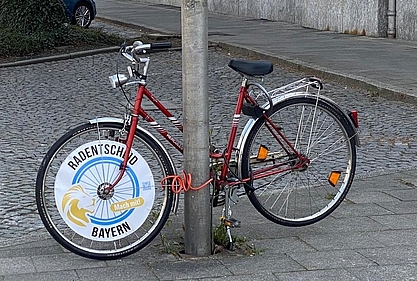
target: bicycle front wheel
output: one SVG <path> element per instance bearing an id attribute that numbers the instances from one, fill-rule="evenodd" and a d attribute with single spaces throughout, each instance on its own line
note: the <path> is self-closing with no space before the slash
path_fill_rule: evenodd
<path id="1" fill-rule="evenodd" d="M 60 138 L 48 151 L 38 172 L 36 184 L 36 197 L 38 212 L 46 228 L 56 241 L 72 252 L 85 257 L 96 259 L 116 259 L 134 253 L 147 245 L 156 237 L 163 227 L 169 215 L 173 199 L 172 189 L 161 187 L 160 180 L 165 176 L 174 174 L 174 168 L 165 150 L 147 134 L 137 130 L 128 162 L 128 166 L 122 179 L 110 192 L 103 191 L 112 184 L 118 176 L 126 147 L 123 142 L 125 136 L 122 124 L 111 122 L 99 122 L 94 124 L 87 123 L 77 127 Z"/>
<path id="2" fill-rule="evenodd" d="M 259 118 L 255 123 L 249 133 L 243 149 L 241 167 L 242 179 L 248 179 L 245 189 L 252 204 L 264 217 L 276 223 L 288 226 L 303 226 L 317 222 L 333 212 L 344 199 L 351 185 L 354 175 L 356 163 L 356 150 L 354 138 L 355 132 L 345 114 L 341 112 L 339 108 L 324 100 L 306 96 L 286 100 L 275 105 L 269 117 L 275 127 L 264 117 Z M 298 152 L 304 159 L 309 159 L 301 166 L 299 158 L 294 151 Z M 278 137 L 281 132 L 284 137 Z"/>

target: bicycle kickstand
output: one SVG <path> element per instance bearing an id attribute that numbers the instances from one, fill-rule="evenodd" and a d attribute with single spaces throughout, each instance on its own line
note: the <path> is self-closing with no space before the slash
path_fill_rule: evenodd
<path id="1" fill-rule="evenodd" d="M 231 187 L 227 186 L 225 189 L 225 203 L 223 211 L 222 223 L 226 226 L 226 231 L 229 241 L 226 248 L 229 250 L 233 250 L 233 239 L 231 233 L 231 228 L 239 227 L 241 226 L 241 222 L 239 220 L 232 218 L 232 214 L 231 205 L 237 203 L 231 198 L 234 198 L 233 194 L 236 192 L 236 187 Z"/>

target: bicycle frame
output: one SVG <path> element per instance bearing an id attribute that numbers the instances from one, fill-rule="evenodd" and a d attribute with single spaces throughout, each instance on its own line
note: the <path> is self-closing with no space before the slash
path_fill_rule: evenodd
<path id="1" fill-rule="evenodd" d="M 139 81 L 133 83 L 139 84 L 130 120 L 130 127 L 127 140 L 126 141 L 126 151 L 125 156 L 120 168 L 120 174 L 114 183 L 106 189 L 109 192 L 120 181 L 127 167 L 127 163 L 139 119 L 140 116 L 152 127 L 158 131 L 162 137 L 166 140 L 176 149 L 181 153 L 183 153 L 183 147 L 180 142 L 150 116 L 146 110 L 142 106 L 142 101 L 145 96 L 164 115 L 182 134 L 183 130 L 183 126 L 177 119 L 146 87 L 146 77 L 144 77 Z M 253 99 L 249 96 L 246 86 L 248 79 L 244 79 L 241 86 L 229 135 L 227 148 L 224 154 L 214 153 L 210 153 L 210 158 L 219 159 L 224 158 L 227 164 L 230 163 L 233 147 L 236 137 L 240 116 L 244 100 L 254 103 Z M 220 179 L 225 180 L 228 170 L 228 165 L 222 165 L 220 176 Z"/>
<path id="2" fill-rule="evenodd" d="M 274 165 L 256 172 L 251 178 L 236 180 L 229 182 L 227 178 L 228 174 L 240 119 L 244 102 L 246 102 L 252 105 L 257 105 L 256 101 L 251 97 L 248 91 L 249 84 L 247 78 L 243 77 L 236 104 L 228 139 L 227 146 L 224 153 L 210 152 L 210 158 L 223 161 L 218 179 L 216 179 L 217 184 L 221 184 L 234 185 L 248 182 L 253 180 L 294 169 L 301 169 L 304 165 L 308 165 L 309 160 L 301 155 L 286 138 L 280 130 L 270 119 L 264 112 L 263 117 L 267 120 L 271 133 L 288 155 L 295 155 L 298 160 L 296 164 L 286 168 L 280 169 L 283 164 L 278 165 Z M 150 115 L 142 106 L 142 102 L 145 97 L 182 133 L 183 131 L 183 126 L 173 114 L 146 88 L 146 75 L 143 75 L 139 81 L 131 82 L 131 84 L 138 84 L 135 102 L 133 108 L 130 119 L 130 126 L 127 140 L 126 141 L 126 151 L 124 159 L 121 165 L 119 175 L 115 182 L 107 188 L 108 193 L 120 181 L 125 172 L 136 130 L 140 116 L 176 149 L 183 154 L 183 145 L 174 137 L 153 118 Z"/>

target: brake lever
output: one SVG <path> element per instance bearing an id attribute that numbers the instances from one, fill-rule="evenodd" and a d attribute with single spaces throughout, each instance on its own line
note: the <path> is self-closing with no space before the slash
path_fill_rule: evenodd
<path id="1" fill-rule="evenodd" d="M 126 47 L 122 52 L 122 55 L 126 58 L 132 62 L 136 62 L 136 61 L 133 55 L 131 53 L 133 52 L 131 52 L 133 48 L 132 46 L 130 46 Z"/>

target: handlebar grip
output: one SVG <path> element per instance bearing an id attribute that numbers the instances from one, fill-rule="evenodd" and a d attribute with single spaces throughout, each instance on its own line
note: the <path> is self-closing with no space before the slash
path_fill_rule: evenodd
<path id="1" fill-rule="evenodd" d="M 170 42 L 162 42 L 158 43 L 151 43 L 150 46 L 151 44 L 151 49 L 165 49 L 170 48 L 172 47 L 172 43 Z"/>

